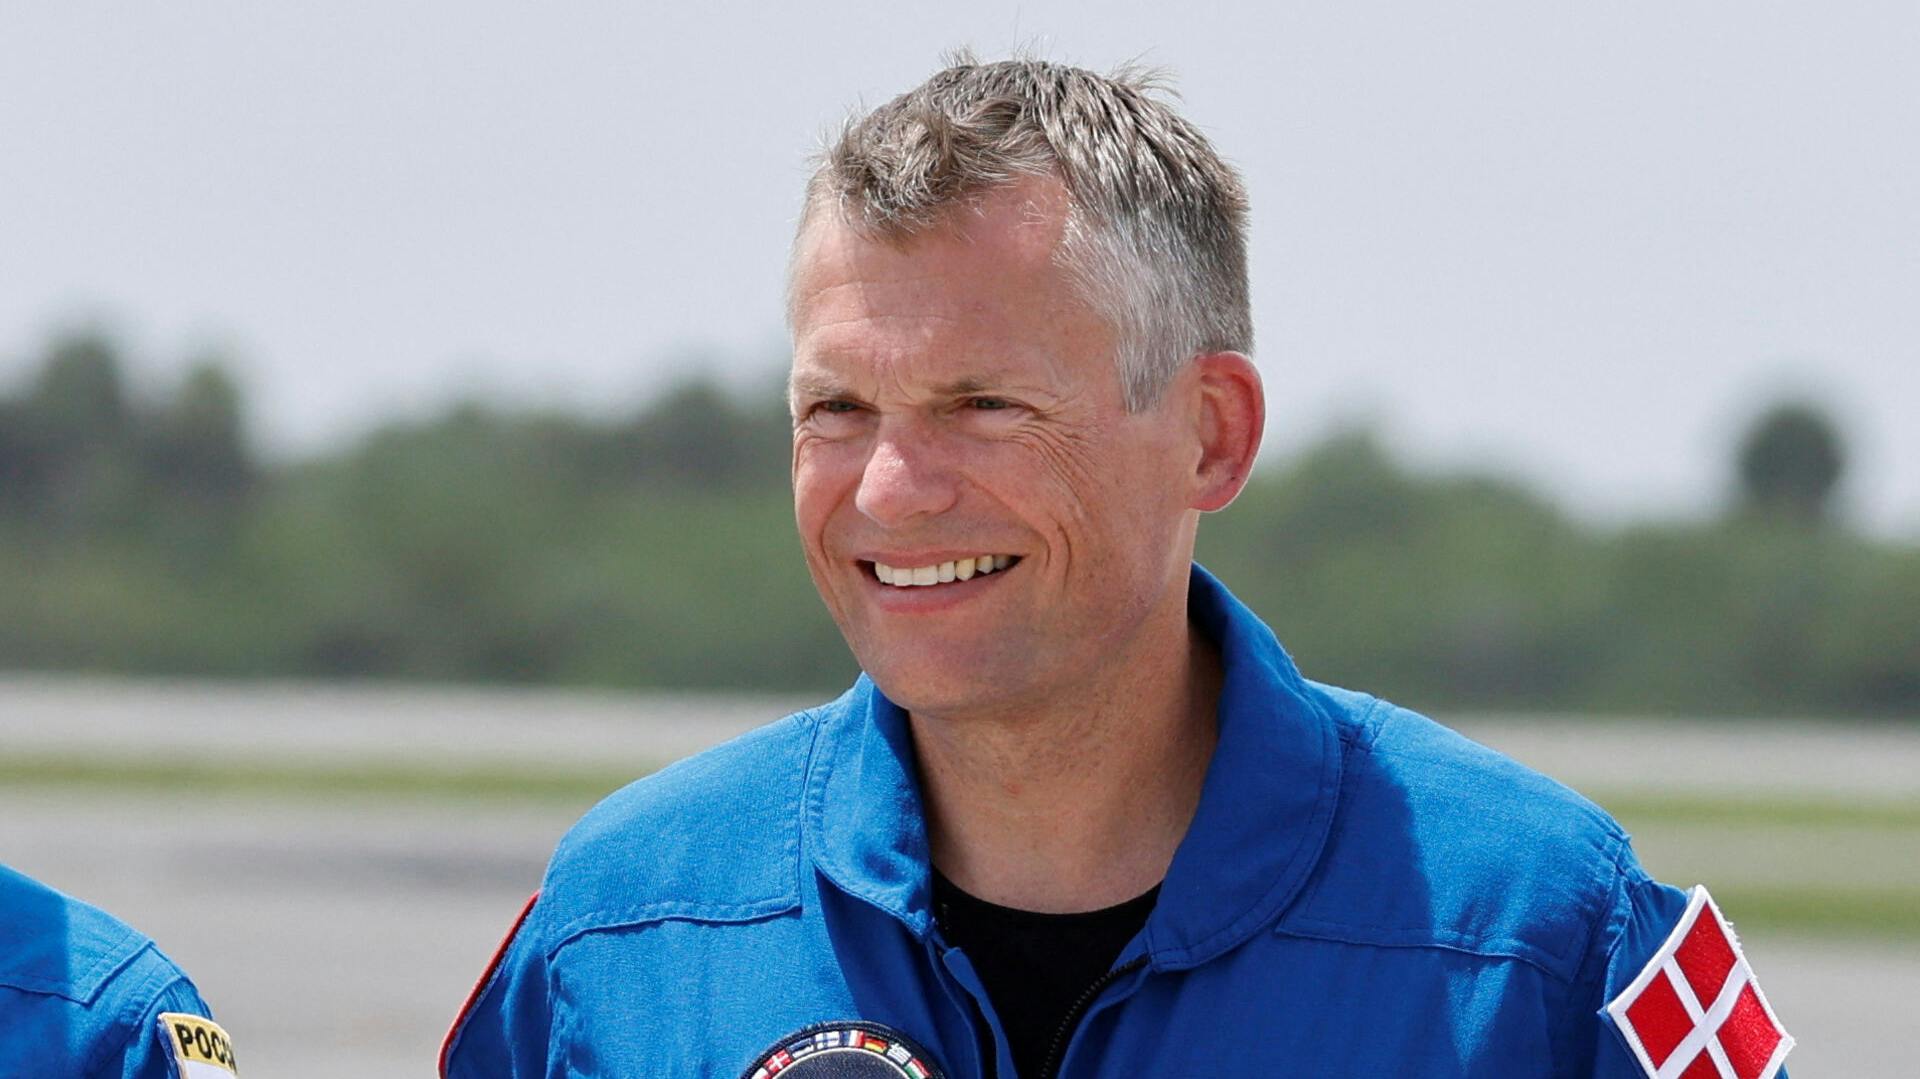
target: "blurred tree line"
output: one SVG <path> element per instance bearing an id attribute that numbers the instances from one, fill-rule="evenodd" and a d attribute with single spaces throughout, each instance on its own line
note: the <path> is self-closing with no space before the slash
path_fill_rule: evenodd
<path id="1" fill-rule="evenodd" d="M 0 401 L 0 669 L 84 670 L 191 676 L 365 677 L 658 687 L 836 691 L 855 669 L 808 581 L 795 538 L 786 483 L 788 424 L 776 389 L 745 399 L 703 381 L 689 382 L 617 422 L 461 405 L 430 421 L 392 424 L 334 455 L 268 468 L 249 451 L 242 397 L 218 362 L 201 363 L 164 399 L 131 393 L 112 341 L 81 334 L 51 343 L 36 373 Z M 1830 509 L 1845 464 L 1841 434 L 1817 408 L 1787 402 L 1756 420 L 1730 464 L 1739 495 L 1719 519 L 1600 530 L 1574 522 L 1530 490 L 1489 476 L 1422 476 L 1399 466 L 1367 430 L 1340 433 L 1286 464 L 1261 470 L 1236 506 L 1203 526 L 1200 556 L 1275 626 L 1311 677 L 1366 687 L 1418 706 L 1655 712 L 1920 715 L 1920 548 L 1868 540 L 1847 530 Z"/>

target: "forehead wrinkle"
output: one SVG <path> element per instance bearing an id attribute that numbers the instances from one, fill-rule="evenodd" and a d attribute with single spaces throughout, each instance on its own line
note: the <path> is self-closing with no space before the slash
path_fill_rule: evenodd
<path id="1" fill-rule="evenodd" d="M 968 295 L 965 287 L 957 291 L 950 287 L 953 283 L 974 284 L 965 277 L 951 273 L 931 273 L 915 277 L 880 281 L 855 280 L 837 282 L 812 289 L 797 299 L 794 308 L 796 330 L 810 330 L 816 326 L 834 325 L 855 319 L 879 321 L 912 320 L 959 323 L 976 322 L 994 326 L 1008 314 L 1003 305 L 986 296 Z M 919 287 L 929 283 L 935 286 L 931 289 Z M 1057 300 L 1048 307 L 1059 307 Z"/>
<path id="2" fill-rule="evenodd" d="M 930 284 L 937 293 L 962 274 L 943 265 L 927 266 L 924 259 L 896 253 L 877 255 L 868 251 L 820 257 L 796 270 L 790 286 L 791 308 L 795 313 L 833 299 L 839 294 L 851 291 L 859 298 L 851 301 L 857 305 L 871 305 L 870 296 L 905 293 L 910 297 L 920 293 Z"/>
<path id="3" fill-rule="evenodd" d="M 851 323 L 894 322 L 919 323 L 926 322 L 965 324 L 973 321 L 956 316 L 923 312 L 883 313 L 862 311 L 853 311 L 839 317 L 819 321 L 808 326 L 806 336 L 813 336 L 813 331 L 836 327 Z"/>
<path id="4" fill-rule="evenodd" d="M 795 336 L 795 363 L 810 362 L 823 366 L 935 362 L 955 366 L 982 366 L 982 358 L 1022 353 L 1032 346 L 1002 331 L 998 319 L 970 315 L 919 311 L 892 313 L 852 310 L 830 317 L 810 320 Z"/>
<path id="5" fill-rule="evenodd" d="M 863 295 L 870 291 L 890 291 L 919 285 L 929 282 L 945 282 L 956 276 L 953 272 L 945 270 L 931 270 L 914 274 L 878 273 L 871 275 L 857 274 L 810 287 L 809 277 L 825 272 L 824 268 L 809 270 L 797 278 L 802 287 L 796 291 L 799 305 L 803 306 L 821 297 L 852 289 Z"/>

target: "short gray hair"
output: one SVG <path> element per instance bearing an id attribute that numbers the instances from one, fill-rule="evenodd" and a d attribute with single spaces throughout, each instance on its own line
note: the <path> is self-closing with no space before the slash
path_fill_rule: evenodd
<path id="1" fill-rule="evenodd" d="M 1116 330 L 1121 386 L 1130 410 L 1147 409 L 1186 362 L 1199 353 L 1252 350 L 1245 242 L 1247 203 L 1243 182 L 1197 129 L 1160 100 L 1155 76 L 1130 66 L 1107 75 L 1029 58 L 982 64 L 963 51 L 922 85 L 851 121 L 824 151 L 808 186 L 800 232 L 825 209 L 863 235 L 901 239 L 923 232 L 982 194 L 1035 175 L 1054 176 L 1066 187 L 1071 205 L 1058 258 L 1086 300 Z"/>

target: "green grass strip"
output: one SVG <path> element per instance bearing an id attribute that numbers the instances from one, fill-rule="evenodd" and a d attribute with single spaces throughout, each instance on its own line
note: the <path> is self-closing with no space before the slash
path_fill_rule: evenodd
<path id="1" fill-rule="evenodd" d="M 1604 792 L 1590 797 L 1631 829 L 1640 824 L 1716 824 L 1747 827 L 1786 826 L 1869 827 L 1895 829 L 1920 829 L 1920 801 L 1863 797 L 1855 799 L 1798 795 L 1773 797 L 1745 793 L 1724 795 L 1692 793 L 1650 795 L 1638 793 L 1609 796 Z"/>
<path id="2" fill-rule="evenodd" d="M 9 755 L 0 758 L 0 786 L 74 788 L 138 794 L 322 799 L 383 798 L 540 802 L 586 806 L 648 770 L 503 766 L 435 766 L 416 763 L 179 761 L 70 754 Z M 1920 889 L 1853 888 L 1825 883 L 1819 885 L 1731 886 L 1715 889 L 1715 897 L 1743 929 L 1802 933 L 1920 938 Z M 1598 800 L 1630 827 L 1704 823 L 1749 828 L 1790 825 L 1920 829 L 1920 805 L 1907 802 L 1742 796 L 1632 794 Z"/>
<path id="3" fill-rule="evenodd" d="M 1715 901 L 1743 932 L 1754 929 L 1801 933 L 1890 937 L 1920 937 L 1920 891 L 1895 889 L 1854 889 L 1828 886 L 1808 887 L 1790 886 L 1735 886 L 1711 888 Z"/>
<path id="4" fill-rule="evenodd" d="M 150 794 L 246 795 L 278 797 L 384 797 L 591 802 L 611 792 L 652 769 L 627 770 L 534 768 L 513 766 L 435 766 L 419 764 L 305 762 L 295 763 L 232 761 L 209 763 L 70 755 L 15 755 L 0 756 L 0 785 L 77 787 Z"/>

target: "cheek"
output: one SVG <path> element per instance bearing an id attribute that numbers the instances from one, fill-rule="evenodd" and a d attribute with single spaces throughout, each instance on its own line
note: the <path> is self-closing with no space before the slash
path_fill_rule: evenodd
<path id="1" fill-rule="evenodd" d="M 1070 428 L 1036 428 L 1022 433 L 1008 444 L 1010 462 L 1000 466 L 1008 475 L 1018 477 L 1019 489 L 1031 500 L 1042 500 L 1054 508 L 1054 515 L 1067 519 L 1082 518 L 1099 498 L 1109 479 L 1101 463 L 1101 440 L 1096 433 Z"/>
<path id="2" fill-rule="evenodd" d="M 811 571 L 817 574 L 823 569 L 827 560 L 826 547 L 828 524 L 832 517 L 833 501 L 816 485 L 810 485 L 804 478 L 796 476 L 794 492 L 795 519 L 802 553 Z"/>
<path id="3" fill-rule="evenodd" d="M 857 462 L 852 462 L 844 447 L 815 440 L 804 440 L 795 443 L 791 471 L 796 519 L 801 529 L 803 542 L 811 546 L 818 542 L 820 529 L 832 515 L 837 504 L 842 501 L 858 475 Z"/>
<path id="4" fill-rule="evenodd" d="M 1001 469 L 1008 482 L 999 487 L 1064 544 L 1064 553 L 1084 572 L 1108 572 L 1123 563 L 1136 569 L 1158 564 L 1168 546 L 1182 512 L 1178 447 L 1156 440 L 1097 430 L 1067 433 L 1045 431 L 1022 441 L 1019 466 Z"/>
<path id="5" fill-rule="evenodd" d="M 1165 504 L 1177 485 L 1178 462 L 1174 458 L 1174 448 L 1117 425 L 1114 429 L 1102 428 L 1046 433 L 1046 437 L 1033 439 L 1032 454 L 1043 472 L 1047 486 L 1064 509 L 1064 519 L 1080 520 L 1105 527 L 1152 526 L 1152 514 Z"/>

